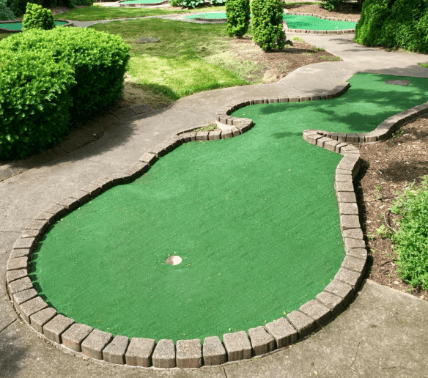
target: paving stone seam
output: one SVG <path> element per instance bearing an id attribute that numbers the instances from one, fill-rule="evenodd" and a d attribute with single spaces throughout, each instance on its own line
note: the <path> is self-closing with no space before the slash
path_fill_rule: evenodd
<path id="1" fill-rule="evenodd" d="M 154 7 L 165 4 L 169 4 L 169 0 L 165 0 L 157 3 L 144 3 L 126 4 L 121 4 L 124 2 L 129 0 L 123 0 L 117 2 L 119 7 L 144 7 L 142 8 L 149 7 Z"/>
<path id="2" fill-rule="evenodd" d="M 302 136 L 307 142 L 343 156 L 336 169 L 334 186 L 338 203 L 340 226 L 345 248 L 345 256 L 341 268 L 327 287 L 312 300 L 304 304 L 297 310 L 268 324 L 245 331 L 224 334 L 222 343 L 218 336 L 206 337 L 202 346 L 199 340 L 179 340 L 175 345 L 171 339 L 156 343 L 151 339 L 122 337 L 122 348 L 111 344 L 119 337 L 113 338 L 111 334 L 95 329 L 74 341 L 74 350 L 78 349 L 89 338 L 83 356 L 100 360 L 119 361 L 121 365 L 161 368 L 196 368 L 206 365 L 218 365 L 266 354 L 294 343 L 321 328 L 344 310 L 355 295 L 360 284 L 366 267 L 367 252 L 358 216 L 358 208 L 353 183 L 360 167 L 360 152 L 352 143 L 372 143 L 385 137 L 403 123 L 428 112 L 428 102 L 390 117 L 374 130 L 381 130 L 376 135 L 367 137 L 371 133 L 342 135 L 340 139 L 333 134 L 320 130 L 304 130 Z M 231 117 L 232 112 L 247 105 L 286 102 L 297 102 L 329 99 L 341 96 L 351 85 L 346 82 L 323 94 L 306 94 L 302 96 L 266 97 L 253 99 L 222 107 L 216 112 L 216 121 L 227 128 L 223 130 L 188 132 L 175 135 L 151 149 L 140 158 L 138 162 L 124 171 L 97 179 L 93 183 L 50 207 L 35 218 L 15 243 L 7 264 L 7 291 L 18 313 L 42 337 L 66 349 L 61 338 L 62 334 L 74 324 L 74 320 L 64 317 L 48 306 L 34 289 L 28 275 L 28 262 L 41 236 L 57 220 L 113 186 L 130 182 L 148 171 L 157 160 L 183 143 L 231 138 L 249 130 L 253 125 L 252 119 Z M 130 345 L 138 345 L 135 365 L 128 364 L 126 356 Z M 15 251 L 19 251 L 19 257 L 12 257 Z M 45 319 L 39 315 L 43 310 L 46 314 Z M 107 347 L 110 353 L 102 353 Z"/>

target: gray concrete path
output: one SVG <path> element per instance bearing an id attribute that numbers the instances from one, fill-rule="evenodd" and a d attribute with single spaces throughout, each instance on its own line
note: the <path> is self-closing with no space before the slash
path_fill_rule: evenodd
<path id="1" fill-rule="evenodd" d="M 146 113 L 110 127 L 99 140 L 56 160 L 47 163 L 0 182 L 0 317 L 0 377 L 132 377 L 136 376 L 217 377 L 315 377 L 315 370 L 320 377 L 426 377 L 428 344 L 425 334 L 428 324 L 427 303 L 371 283 L 365 285 L 358 298 L 345 313 L 316 335 L 290 348 L 254 361 L 192 371 L 177 371 L 134 370 L 128 367 L 114 367 L 83 360 L 58 350 L 40 339 L 22 323 L 13 310 L 5 291 L 5 270 L 8 254 L 21 231 L 42 210 L 102 176 L 120 171 L 135 163 L 145 151 L 177 132 L 213 122 L 215 113 L 219 107 L 241 100 L 268 95 L 288 95 L 329 90 L 358 72 L 369 72 L 424 77 L 428 77 L 428 70 L 416 65 L 428 62 L 428 55 L 401 53 L 389 53 L 356 45 L 351 40 L 353 35 L 326 36 L 302 35 L 303 39 L 343 58 L 344 62 L 328 62 L 302 67 L 275 84 L 230 88 L 196 94 L 179 100 L 167 109 Z"/>

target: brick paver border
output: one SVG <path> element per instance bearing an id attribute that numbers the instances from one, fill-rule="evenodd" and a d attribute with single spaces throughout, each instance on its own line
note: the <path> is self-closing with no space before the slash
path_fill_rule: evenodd
<path id="1" fill-rule="evenodd" d="M 228 362 L 246 359 L 288 346 L 321 328 L 344 310 L 356 294 L 366 268 L 367 252 L 359 220 L 357 203 L 353 183 L 360 169 L 360 152 L 352 143 L 372 143 L 384 139 L 405 122 L 428 113 L 428 102 L 392 116 L 382 123 L 373 132 L 362 134 L 340 134 L 317 130 L 304 130 L 303 137 L 307 142 L 344 156 L 337 167 L 335 177 L 335 188 L 338 204 L 341 230 L 346 254 L 341 267 L 332 282 L 312 300 L 304 304 L 297 310 L 266 325 L 239 332 L 224 334 L 222 343 L 218 336 L 206 337 L 202 345 L 199 340 L 180 340 L 175 344 L 170 340 L 161 340 L 157 343 L 152 339 L 117 336 L 75 322 L 51 309 L 38 294 L 28 276 L 28 264 L 40 238 L 54 222 L 113 186 L 128 183 L 144 174 L 159 158 L 183 143 L 194 141 L 216 140 L 236 137 L 253 127 L 253 120 L 229 116 L 233 111 L 244 106 L 255 104 L 323 100 L 341 96 L 349 87 L 349 83 L 343 83 L 331 91 L 320 94 L 308 94 L 304 96 L 265 97 L 252 99 L 220 108 L 216 115 L 216 120 L 221 129 L 211 131 L 185 132 L 173 136 L 145 153 L 136 164 L 121 173 L 99 178 L 91 184 L 48 208 L 33 219 L 15 243 L 7 264 L 6 284 L 8 293 L 16 310 L 27 324 L 46 339 L 74 353 L 83 353 L 84 356 L 112 363 L 144 367 L 169 368 L 197 368 L 203 365 L 218 365 Z M 116 116 L 125 120 L 130 115 L 118 109 Z"/>

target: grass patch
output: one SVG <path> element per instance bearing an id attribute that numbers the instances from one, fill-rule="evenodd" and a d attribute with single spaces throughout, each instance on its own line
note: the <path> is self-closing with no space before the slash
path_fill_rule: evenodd
<path id="1" fill-rule="evenodd" d="M 403 193 L 398 193 L 397 199 L 392 202 L 391 212 L 402 217 L 398 222 L 400 227 L 396 231 L 389 229 L 390 233 L 386 231 L 385 227 L 379 229 L 377 233 L 390 237 L 396 251 L 399 257 L 396 263 L 398 267 L 397 272 L 401 278 L 414 287 L 421 286 L 423 290 L 428 290 L 428 176 L 424 176 L 421 187 L 417 187 L 415 183 L 409 185 Z"/>
<path id="2" fill-rule="evenodd" d="M 323 55 L 318 58 L 330 61 L 340 61 L 340 57 L 336 56 L 337 57 L 332 57 Z"/>
<path id="3" fill-rule="evenodd" d="M 428 68 L 428 63 L 419 63 L 418 65 L 422 66 L 420 67 Z"/>
<path id="4" fill-rule="evenodd" d="M 225 11 L 225 6 L 213 7 L 205 7 L 188 10 L 170 10 L 159 8 L 140 8 L 106 7 L 96 5 L 87 7 L 76 9 L 63 13 L 54 16 L 55 19 L 63 19 L 79 21 L 87 21 L 104 20 L 124 18 L 133 18 L 153 16 L 176 14 L 195 12 L 216 11 Z"/>
<path id="5" fill-rule="evenodd" d="M 130 53 L 131 57 L 128 69 L 131 81 L 153 97 L 162 96 L 169 101 L 174 100 L 194 93 L 217 88 L 249 84 L 239 74 L 239 72 L 246 72 L 250 69 L 235 67 L 225 60 L 217 58 L 227 51 L 231 38 L 225 34 L 226 25 L 204 25 L 157 19 L 146 19 L 93 25 L 94 29 L 120 35 L 131 47 Z M 160 43 L 139 44 L 134 42 L 140 37 L 156 37 L 161 39 Z"/>
<path id="6" fill-rule="evenodd" d="M 1 40 L 13 34 L 14 33 L 0 33 L 0 40 Z"/>
<path id="7" fill-rule="evenodd" d="M 216 124 L 211 124 L 209 125 L 197 128 L 193 130 L 194 132 L 205 131 L 211 131 L 216 130 L 218 129 Z"/>

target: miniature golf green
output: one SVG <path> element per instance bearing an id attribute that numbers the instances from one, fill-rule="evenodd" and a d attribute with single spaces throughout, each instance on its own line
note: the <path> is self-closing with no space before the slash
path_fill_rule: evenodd
<path id="1" fill-rule="evenodd" d="M 101 330 L 130 337 L 181 339 L 203 338 L 262 325 L 297 309 L 324 289 L 339 269 L 344 257 L 344 252 L 334 188 L 334 175 L 341 156 L 307 143 L 302 138 L 302 130 L 312 128 L 334 131 L 368 131 L 393 114 L 426 101 L 428 79 L 410 78 L 411 83 L 408 87 L 384 84 L 386 80 L 403 78 L 370 74 L 358 74 L 350 79 L 351 87 L 342 97 L 325 101 L 255 105 L 239 109 L 233 116 L 253 118 L 255 125 L 250 131 L 236 138 L 214 141 L 186 143 L 160 159 L 147 173 L 132 183 L 112 188 L 57 222 L 41 241 L 30 265 L 30 277 L 42 297 L 61 314 Z M 172 266 L 164 263 L 170 254 L 183 258 L 182 264 Z"/>
<path id="2" fill-rule="evenodd" d="M 355 29 L 356 23 L 351 22 L 326 20 L 311 16 L 303 16 L 283 14 L 283 20 L 285 20 L 287 24 L 290 29 L 318 30 L 334 30 Z M 202 13 L 185 16 L 185 18 L 191 19 L 202 18 L 210 20 L 226 19 L 226 12 L 208 12 L 206 13 Z"/>
<path id="3" fill-rule="evenodd" d="M 334 30 L 355 29 L 356 23 L 352 22 L 340 21 L 335 21 L 322 19 L 312 16 L 297 15 L 293 15 L 283 14 L 283 20 L 285 20 L 289 29 L 317 30 Z"/>
<path id="4" fill-rule="evenodd" d="M 11 23 L 0 23 L 0 29 L 4 29 L 13 31 L 17 31 L 22 29 L 22 22 L 15 22 Z M 55 21 L 55 25 L 58 26 L 62 26 L 67 24 L 69 22 L 63 21 Z"/>

